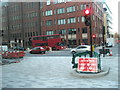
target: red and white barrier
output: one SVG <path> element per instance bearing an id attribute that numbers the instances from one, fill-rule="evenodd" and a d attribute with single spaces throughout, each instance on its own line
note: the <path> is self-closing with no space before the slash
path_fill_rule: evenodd
<path id="1" fill-rule="evenodd" d="M 7 59 L 14 58 L 21 58 L 25 56 L 25 55 L 24 51 L 7 51 L 9 52 L 4 52 L 2 53 L 2 57 Z"/>
<path id="2" fill-rule="evenodd" d="M 113 56 L 112 51 L 111 49 L 110 52 L 109 56 Z"/>

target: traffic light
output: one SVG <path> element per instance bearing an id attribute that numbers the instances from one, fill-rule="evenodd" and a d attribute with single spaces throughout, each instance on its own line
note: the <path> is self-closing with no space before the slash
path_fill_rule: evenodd
<path id="1" fill-rule="evenodd" d="M 4 35 L 4 31 L 2 29 L 2 37 Z"/>
<path id="2" fill-rule="evenodd" d="M 85 19 L 85 24 L 86 26 L 90 26 L 91 24 L 91 20 L 90 13 L 90 9 L 85 9 L 84 11 L 85 17 L 84 15 Z"/>
<path id="3" fill-rule="evenodd" d="M 91 36 L 94 38 L 96 38 L 96 35 L 94 34 Z"/>

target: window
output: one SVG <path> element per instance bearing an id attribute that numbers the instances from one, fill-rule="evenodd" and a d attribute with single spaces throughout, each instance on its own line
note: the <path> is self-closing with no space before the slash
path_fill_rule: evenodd
<path id="1" fill-rule="evenodd" d="M 52 20 L 48 20 L 47 22 L 46 20 L 46 25 L 49 26 L 53 25 L 52 24 Z"/>
<path id="2" fill-rule="evenodd" d="M 48 10 L 50 11 L 46 11 L 46 16 L 48 16 L 53 15 L 52 10 Z"/>
<path id="3" fill-rule="evenodd" d="M 76 18 L 74 17 L 68 19 L 68 24 L 72 23 L 76 23 Z"/>
<path id="4" fill-rule="evenodd" d="M 88 45 L 88 39 L 83 39 L 82 42 L 86 45 Z"/>
<path id="5" fill-rule="evenodd" d="M 86 9 L 86 5 L 85 4 L 81 4 L 80 6 L 80 10 L 82 10 Z"/>
<path id="6" fill-rule="evenodd" d="M 58 25 L 65 24 L 66 24 L 66 20 L 64 19 L 59 19 L 58 21 Z"/>
<path id="7" fill-rule="evenodd" d="M 54 10 L 54 14 L 56 14 L 56 10 Z"/>
<path id="8" fill-rule="evenodd" d="M 80 17 L 78 17 L 78 22 L 80 22 Z"/>
<path id="9" fill-rule="evenodd" d="M 95 16 L 93 15 L 92 14 L 92 19 L 95 20 Z"/>
<path id="10" fill-rule="evenodd" d="M 67 12 L 74 12 L 75 10 L 75 6 L 70 6 L 72 7 L 67 7 Z"/>
<path id="11" fill-rule="evenodd" d="M 81 18 L 82 23 L 83 22 L 85 22 L 85 17 L 83 15 Z"/>
<path id="12" fill-rule="evenodd" d="M 65 0 L 54 0 L 54 4 L 61 3 L 65 2 Z"/>
<path id="13" fill-rule="evenodd" d="M 59 29 L 59 34 L 66 34 L 66 30 L 64 29 L 60 30 Z"/>
<path id="14" fill-rule="evenodd" d="M 53 35 L 54 34 L 53 31 L 47 31 L 46 34 L 49 35 Z"/>
<path id="15" fill-rule="evenodd" d="M 73 29 L 68 29 L 68 33 L 71 34 L 76 34 L 76 29 L 72 28 Z"/>
<path id="16" fill-rule="evenodd" d="M 82 33 L 87 33 L 87 28 L 85 27 L 86 28 L 82 28 Z"/>
<path id="17" fill-rule="evenodd" d="M 58 15 L 59 14 L 65 13 L 65 9 L 63 8 L 59 8 L 57 11 Z"/>
<path id="18" fill-rule="evenodd" d="M 50 0 L 47 0 L 46 5 L 50 5 Z"/>

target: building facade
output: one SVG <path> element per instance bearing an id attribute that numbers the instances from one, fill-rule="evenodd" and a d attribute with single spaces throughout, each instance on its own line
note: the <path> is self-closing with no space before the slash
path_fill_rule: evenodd
<path id="1" fill-rule="evenodd" d="M 31 46 L 30 39 L 32 36 L 36 36 L 41 34 L 40 19 L 40 4 L 37 2 L 8 2 L 7 4 L 2 6 L 2 20 L 3 18 L 2 24 L 3 22 L 2 26 L 2 30 L 5 32 L 3 38 L 3 44 L 7 44 L 10 48 L 11 47 L 17 46 L 24 47 L 26 48 Z"/>
<path id="2" fill-rule="evenodd" d="M 47 1 L 43 3 L 43 8 L 41 10 L 41 28 L 42 32 L 40 32 L 44 35 L 58 34 L 62 34 L 63 36 L 66 40 L 66 44 L 72 46 L 77 46 L 81 44 L 82 43 L 86 44 L 90 44 L 90 31 L 89 27 L 85 25 L 84 13 L 84 9 L 89 8 L 91 7 L 91 11 L 92 25 L 92 34 L 95 34 L 96 36 L 97 37 L 93 38 L 93 44 L 97 44 L 97 45 L 101 44 L 102 40 L 102 35 L 103 17 L 103 4 L 100 2 L 74 2 L 68 1 L 64 2 L 50 2 L 50 0 L 47 0 Z"/>
<path id="3" fill-rule="evenodd" d="M 84 9 L 89 8 L 91 8 L 92 32 L 92 33 L 97 37 L 93 38 L 93 44 L 100 45 L 102 41 L 102 27 L 104 23 L 103 20 L 103 4 L 100 2 L 73 2 L 73 0 L 68 0 L 64 1 L 64 0 L 61 1 L 57 0 L 54 2 L 50 2 L 50 0 L 45 1 L 47 2 L 10 2 L 6 4 L 8 5 L 3 5 L 2 22 L 2 29 L 5 33 L 3 37 L 4 38 L 3 41 L 4 44 L 8 44 L 10 47 L 19 46 L 27 48 L 27 47 L 31 47 L 31 45 L 30 40 L 32 36 L 45 35 L 60 34 L 64 37 L 66 41 L 66 45 L 72 46 L 76 46 L 81 44 L 82 43 L 86 44 L 90 44 L 90 31 L 89 27 L 85 25 L 84 10 Z"/>

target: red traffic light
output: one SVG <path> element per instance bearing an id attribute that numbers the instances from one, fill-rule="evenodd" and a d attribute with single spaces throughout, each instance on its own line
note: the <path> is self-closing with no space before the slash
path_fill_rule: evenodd
<path id="1" fill-rule="evenodd" d="M 90 13 L 90 9 L 85 9 L 84 11 L 85 15 L 89 15 Z"/>
<path id="2" fill-rule="evenodd" d="M 91 36 L 94 38 L 97 36 L 94 34 Z"/>

